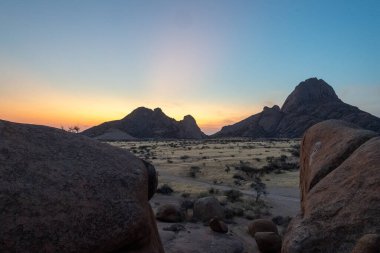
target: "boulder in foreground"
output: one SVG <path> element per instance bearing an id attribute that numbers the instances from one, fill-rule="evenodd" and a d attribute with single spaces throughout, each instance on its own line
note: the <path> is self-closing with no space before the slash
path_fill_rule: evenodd
<path id="1" fill-rule="evenodd" d="M 0 252 L 34 252 L 38 253 L 69 252 L 87 253 L 98 252 L 120 252 L 159 253 L 163 252 L 153 213 L 148 202 L 156 190 L 157 177 L 153 166 L 137 158 L 124 150 L 94 141 L 79 135 L 48 127 L 13 123 L 0 120 L 0 204 L 1 208 L 0 219 Z"/>
<path id="2" fill-rule="evenodd" d="M 301 199 L 302 211 L 297 217 L 293 218 L 284 236 L 282 253 L 312 253 L 316 252 L 333 253 L 351 253 L 357 240 L 366 234 L 378 233 L 380 228 L 380 138 L 373 132 L 367 131 L 345 122 L 336 120 L 329 120 L 315 125 L 306 131 L 302 141 L 300 172 Z"/>

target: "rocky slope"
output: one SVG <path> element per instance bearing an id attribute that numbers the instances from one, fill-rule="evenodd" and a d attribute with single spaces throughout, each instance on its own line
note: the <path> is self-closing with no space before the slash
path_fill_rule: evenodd
<path id="1" fill-rule="evenodd" d="M 380 138 L 377 133 L 359 128 L 347 122 L 335 120 L 329 120 L 315 125 L 306 131 L 302 141 L 300 164 L 301 213 L 292 220 L 284 237 L 282 253 L 312 253 L 316 252 L 333 253 L 350 253 L 357 242 L 363 235 L 380 234 Z M 371 252 L 369 251 L 354 251 L 358 252 Z"/>
<path id="2" fill-rule="evenodd" d="M 101 143 L 79 135 L 48 127 L 13 123 L 0 120 L 0 231 L 0 252 L 29 252 L 33 253 L 74 252 L 82 253 L 97 252 L 115 252 L 163 253 L 163 248 L 158 233 L 154 215 L 148 201 L 154 194 L 157 184 L 157 177 L 154 167 L 124 150 Z"/>
<path id="3" fill-rule="evenodd" d="M 378 132 L 380 132 L 380 119 L 340 100 L 331 86 L 321 79 L 311 78 L 300 83 L 290 95 L 288 96 L 281 109 L 277 106 L 273 106 L 272 108 L 264 107 L 263 111 L 233 125 L 223 127 L 220 131 L 211 137 L 246 137 L 259 138 L 284 137 L 288 138 L 301 137 L 306 130 L 313 125 L 319 122 L 330 119 L 338 119 L 353 123 L 363 128 Z"/>
<path id="4" fill-rule="evenodd" d="M 113 121 L 106 122 L 83 131 L 82 134 L 93 138 L 105 140 L 129 140 L 138 138 L 153 138 L 176 139 L 201 139 L 206 137 L 206 136 L 197 125 L 195 119 L 189 115 L 185 116 L 183 120 L 178 121 L 165 115 L 159 107 L 153 110 L 143 107 L 139 107 L 122 119 Z"/>

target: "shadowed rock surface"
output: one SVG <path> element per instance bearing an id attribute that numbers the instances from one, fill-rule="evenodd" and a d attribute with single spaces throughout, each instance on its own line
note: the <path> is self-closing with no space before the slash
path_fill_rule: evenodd
<path id="1" fill-rule="evenodd" d="M 0 120 L 0 221 L 0 252 L 84 252 L 155 252 L 159 253 L 163 252 L 153 213 L 147 200 L 154 195 L 157 184 L 157 177 L 153 166 L 146 163 L 124 150 L 94 141 L 79 135 L 48 127 L 13 123 Z"/>
<path id="2" fill-rule="evenodd" d="M 174 139 L 201 139 L 206 137 L 206 136 L 197 125 L 195 119 L 189 115 L 185 116 L 183 120 L 178 121 L 165 115 L 159 107 L 153 110 L 143 107 L 139 107 L 122 119 L 113 121 L 105 122 L 97 126 L 95 126 L 84 131 L 81 134 L 94 138 L 109 140 L 129 140 L 132 138 L 151 138 Z"/>
<path id="3" fill-rule="evenodd" d="M 271 220 L 263 219 L 257 219 L 248 224 L 248 231 L 251 236 L 254 237 L 257 232 L 273 232 L 277 234 L 278 234 L 278 230 L 276 224 L 274 224 Z"/>
<path id="4" fill-rule="evenodd" d="M 300 165 L 301 169 L 300 175 L 301 201 L 301 213 L 294 218 L 289 225 L 283 241 L 282 253 L 312 253 L 316 252 L 333 253 L 337 252 L 348 253 L 352 250 L 357 240 L 366 234 L 380 233 L 380 138 L 376 133 L 361 129 L 346 122 L 335 120 L 329 120 L 315 125 L 306 131 L 302 141 Z"/>
<path id="5" fill-rule="evenodd" d="M 225 219 L 224 218 L 224 209 L 216 198 L 212 196 L 208 197 L 199 198 L 194 204 L 194 212 L 193 214 L 194 218 L 198 219 L 204 222 L 208 222 L 213 218 Z"/>
<path id="6" fill-rule="evenodd" d="M 185 217 L 185 215 L 184 213 L 178 205 L 170 204 L 164 204 L 159 207 L 156 213 L 156 218 L 161 221 L 166 222 L 180 222 L 184 221 Z"/>
<path id="7" fill-rule="evenodd" d="M 280 236 L 277 233 L 273 232 L 257 232 L 255 235 L 255 239 L 259 249 L 261 253 L 280 253 L 281 251 L 281 245 L 282 241 Z"/>
<path id="8" fill-rule="evenodd" d="M 378 234 L 367 234 L 365 235 L 359 239 L 351 253 L 378 253 L 380 250 L 380 235 Z"/>
<path id="9" fill-rule="evenodd" d="M 264 138 L 296 138 L 301 137 L 306 130 L 313 125 L 319 122 L 330 119 L 338 119 L 353 123 L 365 129 L 380 132 L 380 119 L 355 107 L 345 103 L 340 100 L 331 86 L 321 79 L 311 78 L 300 83 L 290 95 L 288 96 L 281 109 L 276 105 L 271 108 L 264 107 L 263 111 L 235 124 L 223 127 L 220 131 L 211 137 L 241 137 Z"/>

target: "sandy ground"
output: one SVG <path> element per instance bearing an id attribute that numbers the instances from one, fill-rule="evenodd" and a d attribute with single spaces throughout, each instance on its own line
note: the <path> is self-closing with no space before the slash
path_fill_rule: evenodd
<path id="1" fill-rule="evenodd" d="M 297 163 L 299 159 L 292 155 L 292 148 L 300 142 L 296 140 L 262 141 L 232 140 L 208 140 L 206 141 L 153 141 L 131 142 L 114 142 L 110 145 L 115 145 L 129 150 L 138 156 L 153 163 L 159 175 L 159 185 L 167 184 L 174 189 L 174 193 L 170 195 L 156 194 L 150 201 L 154 211 L 161 205 L 167 203 L 179 204 L 183 199 L 183 193 L 189 195 L 191 199 L 195 199 L 201 194 L 205 195 L 212 188 L 215 192 L 215 197 L 221 198 L 225 190 L 235 189 L 241 191 L 245 203 L 255 200 L 256 194 L 249 186 L 249 181 L 236 185 L 233 176 L 236 172 L 234 166 L 243 163 L 256 168 L 261 168 L 266 165 L 271 157 L 285 156 L 288 162 Z M 167 253 L 180 253 L 213 252 L 217 253 L 242 252 L 259 252 L 254 239 L 248 234 L 247 229 L 250 220 L 242 216 L 227 221 L 229 229 L 228 234 L 221 234 L 213 232 L 209 227 L 199 222 L 194 222 L 189 219 L 181 224 L 185 229 L 178 232 L 166 231 L 163 229 L 172 223 L 157 222 L 160 235 Z M 299 210 L 300 206 L 299 199 L 299 170 L 293 170 L 267 174 L 261 178 L 266 185 L 267 195 L 262 197 L 268 207 L 269 212 L 261 217 L 270 219 L 275 216 L 295 216 Z M 194 178 L 189 175 L 190 167 L 199 167 L 199 171 Z M 239 251 L 239 244 L 244 246 L 244 251 Z M 279 226 L 280 233 L 284 228 Z M 230 171 L 226 171 L 226 167 L 230 167 Z"/>

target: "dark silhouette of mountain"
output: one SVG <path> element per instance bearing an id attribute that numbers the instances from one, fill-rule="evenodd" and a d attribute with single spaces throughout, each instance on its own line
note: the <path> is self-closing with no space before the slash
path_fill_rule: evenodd
<path id="1" fill-rule="evenodd" d="M 197 125 L 195 119 L 189 115 L 185 116 L 183 120 L 178 121 L 165 115 L 159 107 L 153 110 L 143 107 L 139 107 L 122 119 L 106 122 L 83 131 L 82 134 L 93 138 L 105 140 L 129 140 L 143 138 L 181 139 L 201 139 L 206 137 L 206 136 Z"/>
<path id="2" fill-rule="evenodd" d="M 265 107 L 262 112 L 251 116 L 235 124 L 228 126 L 224 126 L 221 130 L 211 137 L 241 137 L 264 138 L 290 138 L 301 137 L 306 129 L 319 122 L 329 119 L 338 119 L 353 123 L 363 128 L 375 131 L 380 133 L 380 119 L 351 105 L 345 103 L 338 98 L 333 88 L 322 79 L 310 78 L 300 83 L 290 95 L 286 99 L 281 109 L 276 105 L 271 108 Z"/>

